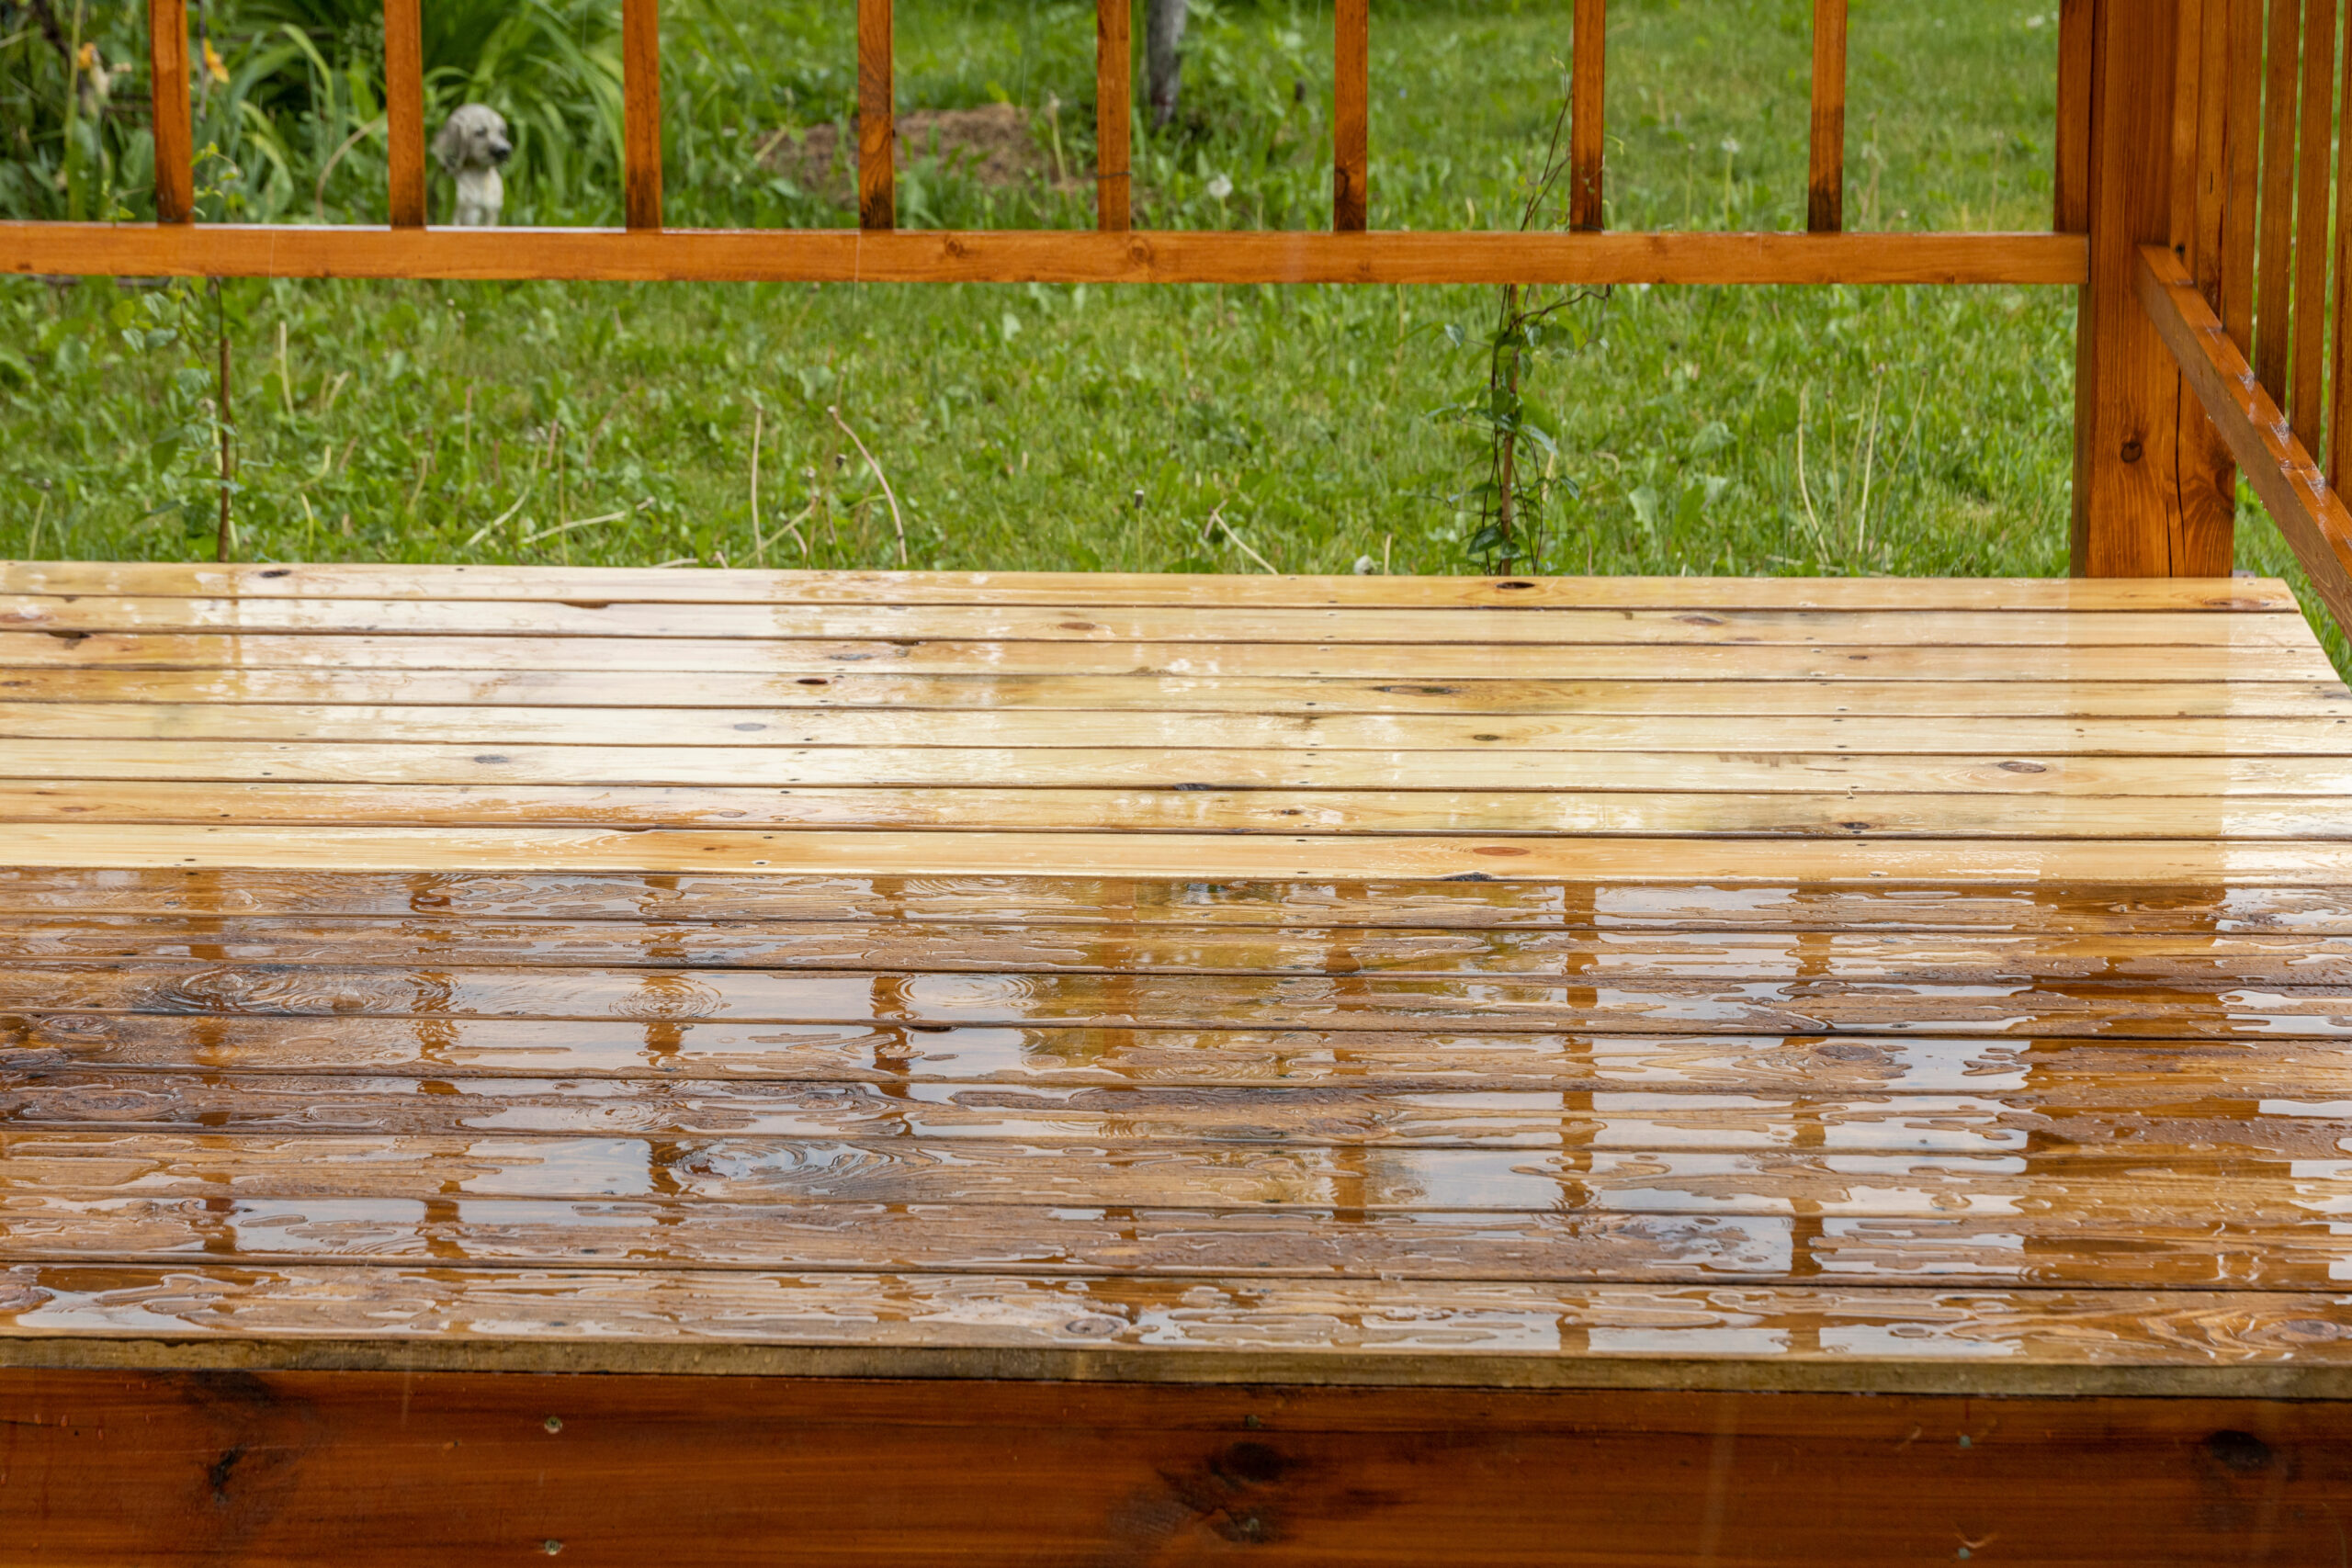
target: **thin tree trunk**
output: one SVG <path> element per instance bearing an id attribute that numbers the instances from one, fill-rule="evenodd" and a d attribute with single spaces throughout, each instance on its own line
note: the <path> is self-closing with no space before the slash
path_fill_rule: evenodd
<path id="1" fill-rule="evenodd" d="M 1151 123 L 1156 129 L 1169 125 L 1178 113 L 1181 92 L 1182 44 L 1187 12 L 1187 0 L 1148 0 L 1146 28 L 1148 90 Z"/>

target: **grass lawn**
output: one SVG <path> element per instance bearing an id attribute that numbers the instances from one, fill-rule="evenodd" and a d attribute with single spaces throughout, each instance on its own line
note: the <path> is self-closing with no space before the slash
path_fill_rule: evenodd
<path id="1" fill-rule="evenodd" d="M 1464 491 L 1484 475 L 1484 438 L 1453 411 L 1482 394 L 1491 289 L 231 283 L 217 304 L 200 292 L 0 279 L 0 549 L 24 555 L 174 559 L 210 555 L 216 506 L 209 407 L 218 320 L 232 344 L 239 551 L 252 558 L 897 565 L 952 568 L 1343 571 L 1364 557 L 1399 573 L 1477 570 Z M 1572 305 L 1532 387 L 1558 448 L 1541 569 L 1576 572 L 2053 574 L 2066 568 L 2074 295 L 2060 288 L 1621 289 Z M 1856 228 L 2047 227 L 2057 0 L 1854 0 L 1849 220 Z M 1802 224 L 1810 6 L 1802 0 L 1619 0 L 1611 9 L 1611 223 L 1621 227 L 1792 227 Z M 1379 227 L 1511 226 L 1564 87 L 1567 0 L 1390 0 L 1374 6 L 1373 220 Z M 846 222 L 827 183 L 762 162 L 775 132 L 839 122 L 854 86 L 847 0 L 695 0 L 665 6 L 666 178 L 673 224 Z M 1329 11 L 1313 5 L 1197 0 L 1184 124 L 1138 142 L 1141 220 L 1164 226 L 1313 226 L 1328 220 Z M 910 225 L 1088 223 L 1092 8 L 1059 0 L 899 0 L 901 110 L 1014 104 L 1035 130 L 1037 178 L 991 186 L 937 156 L 917 158 L 901 188 Z M 538 201 L 525 168 L 509 216 L 537 221 L 611 221 L 617 193 Z M 2284 545 L 2249 504 L 2240 564 L 2293 577 Z M 831 412 L 836 408 L 890 479 L 899 519 Z M 350 215 L 366 216 L 366 150 L 345 173 Z M 308 214 L 314 170 L 291 179 Z"/>

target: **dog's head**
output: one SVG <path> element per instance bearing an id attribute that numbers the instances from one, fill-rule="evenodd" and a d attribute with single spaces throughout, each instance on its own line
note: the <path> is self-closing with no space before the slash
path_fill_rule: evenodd
<path id="1" fill-rule="evenodd" d="M 450 115 L 433 141 L 434 155 L 452 175 L 463 170 L 492 168 L 507 160 L 513 150 L 504 120 L 495 110 L 479 103 L 461 106 Z"/>

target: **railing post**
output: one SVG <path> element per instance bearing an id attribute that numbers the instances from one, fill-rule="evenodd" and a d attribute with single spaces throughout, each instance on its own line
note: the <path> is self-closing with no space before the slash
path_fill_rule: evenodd
<path id="1" fill-rule="evenodd" d="M 2180 371 L 2135 296 L 2136 252 L 2141 243 L 2173 245 L 2177 94 L 2205 74 L 2185 67 L 2179 51 L 2200 49 L 2202 0 L 2092 0 L 2086 200 L 2090 276 L 2079 298 L 2072 569 L 2079 576 L 2226 576 L 2232 568 L 2235 473 L 2198 402 L 2185 392 Z M 2190 112 L 2178 118 L 2193 130 L 2203 117 Z"/>
<path id="2" fill-rule="evenodd" d="M 193 220 L 192 134 L 187 59 L 187 28 L 185 0 L 150 0 L 152 115 L 156 218 L 161 223 L 185 223 Z"/>

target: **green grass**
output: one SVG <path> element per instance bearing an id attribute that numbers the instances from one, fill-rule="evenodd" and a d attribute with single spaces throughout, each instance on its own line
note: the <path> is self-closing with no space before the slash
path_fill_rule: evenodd
<path id="1" fill-rule="evenodd" d="M 240 282 L 223 291 L 235 366 L 238 547 L 250 558 L 892 565 L 899 530 L 873 473 L 827 411 L 836 407 L 880 462 L 900 503 L 908 560 L 942 568 L 1345 571 L 1363 557 L 1404 573 L 1476 570 L 1459 496 L 1483 471 L 1477 437 L 1448 411 L 1479 392 L 1493 293 L 1476 289 L 580 286 Z M 2068 289 L 1620 289 L 1576 306 L 1532 389 L 1559 438 L 1558 473 L 1577 489 L 1546 530 L 1544 570 L 1598 572 L 2058 574 L 2066 567 L 2075 301 Z M 199 294 L 0 280 L 0 549 L 49 556 L 170 559 L 209 555 L 213 536 L 212 304 Z M 1849 220 L 1860 228 L 2046 227 L 2056 0 L 1855 0 Z M 1620 227 L 1795 227 L 1803 216 L 1808 11 L 1804 0 L 1621 0 L 1612 8 L 1611 220 Z M 1561 93 L 1566 1 L 1421 0 L 1375 6 L 1374 222 L 1416 228 L 1510 224 Z M 1139 144 L 1139 201 L 1154 224 L 1314 226 L 1328 217 L 1329 9 L 1223 0 L 1199 17 L 1182 130 Z M 850 7 L 835 0 L 704 0 L 665 6 L 666 178 L 673 223 L 834 224 L 845 214 L 756 166 L 751 150 L 771 128 L 840 118 L 853 88 Z M 1079 171 L 1091 160 L 1091 9 L 1060 0 L 899 0 L 903 107 L 1020 103 Z M 1080 226 L 1091 219 L 1085 191 L 989 191 L 926 162 L 904 184 L 910 222 Z M 518 209 L 542 221 L 610 221 L 613 192 L 564 193 L 517 169 Z M 2295 578 L 2273 529 L 2249 510 L 2241 564 Z M 382 189 L 372 142 L 351 154 L 350 217 Z M 749 507 L 754 423 L 762 434 L 760 518 Z M 307 213 L 314 167 L 291 178 Z"/>

